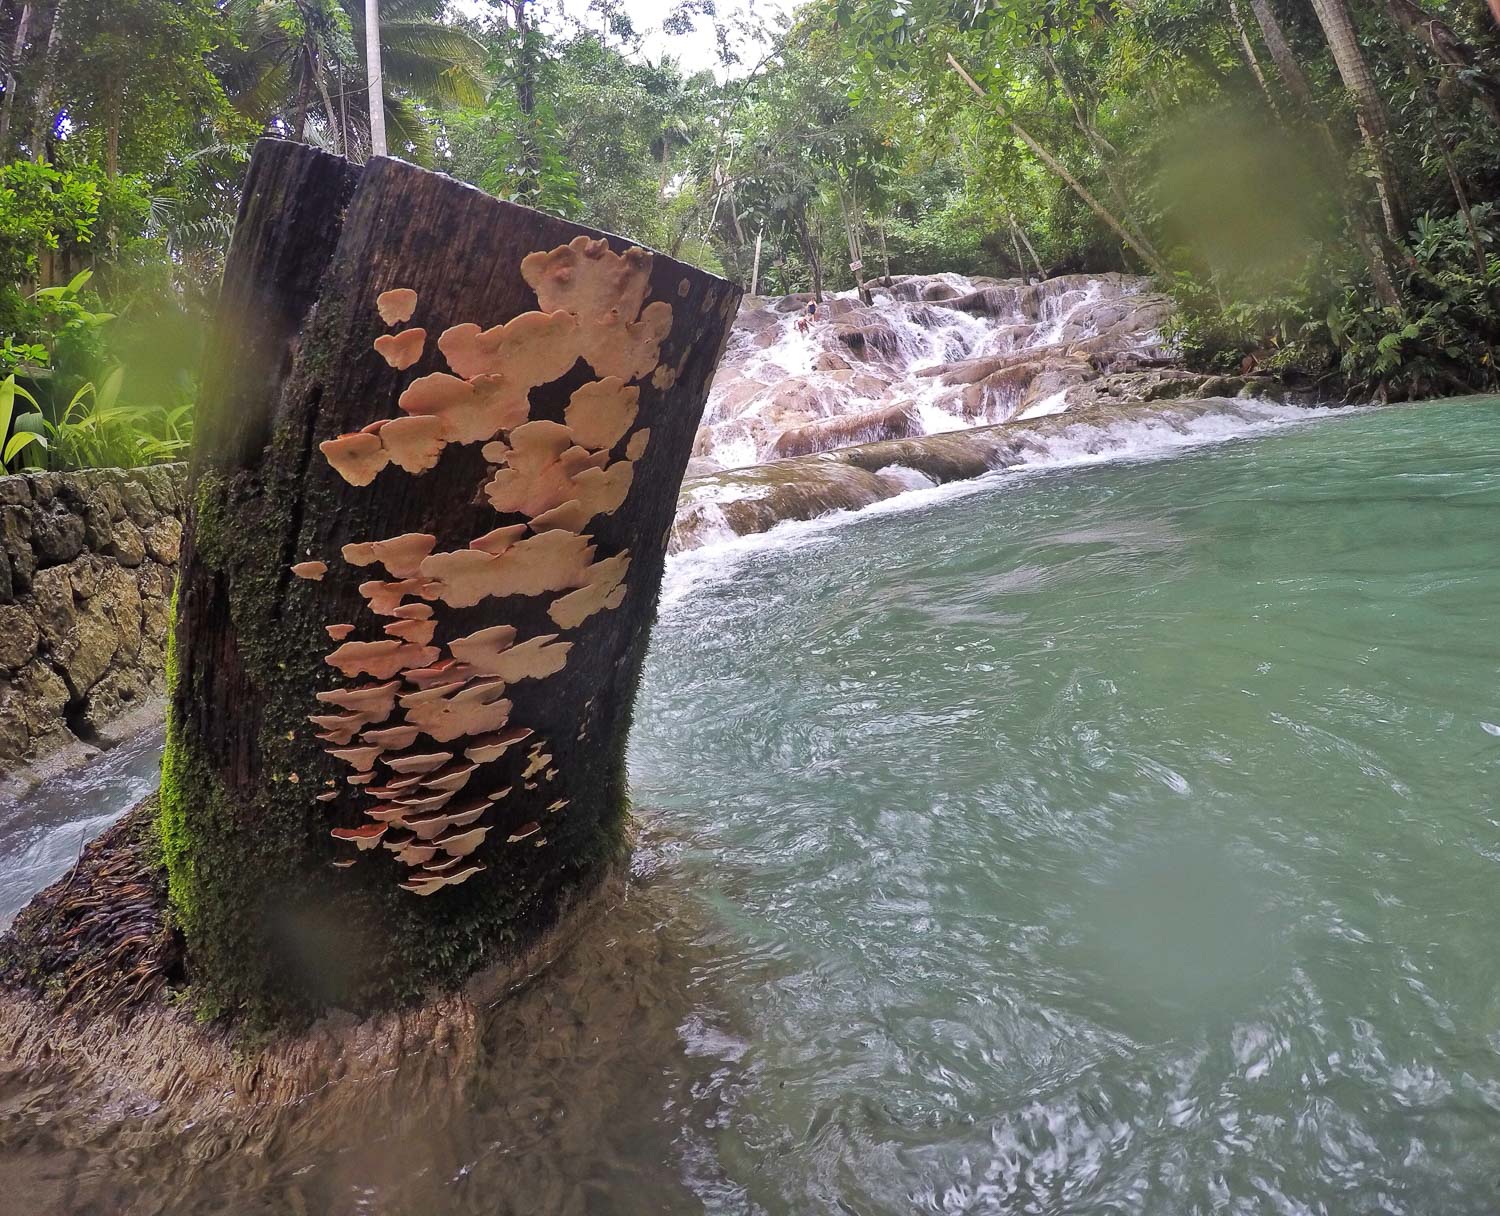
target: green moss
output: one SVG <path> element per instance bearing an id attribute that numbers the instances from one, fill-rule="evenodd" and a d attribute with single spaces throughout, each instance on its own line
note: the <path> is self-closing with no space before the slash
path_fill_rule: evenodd
<path id="1" fill-rule="evenodd" d="M 264 463 L 254 470 L 200 472 L 194 487 L 192 560 L 184 572 L 183 598 L 201 611 L 228 612 L 231 627 L 208 672 L 204 655 L 171 652 L 169 671 L 171 702 L 158 825 L 173 914 L 188 943 L 187 972 L 199 1016 L 228 1016 L 249 1036 L 305 1021 L 330 1005 L 362 1011 L 415 999 L 435 988 L 454 986 L 548 928 L 565 894 L 597 879 L 626 849 L 626 777 L 622 744 L 609 758 L 590 756 L 590 771 L 602 773 L 598 791 L 574 800 L 576 813 L 547 823 L 549 848 L 488 849 L 483 874 L 432 899 L 415 898 L 397 886 L 402 868 L 380 849 L 336 875 L 327 865 L 336 856 L 325 809 L 312 798 L 324 780 L 345 775 L 310 734 L 305 719 L 328 645 L 321 621 L 298 615 L 285 573 L 302 519 L 330 518 L 349 508 L 335 487 L 310 488 L 304 475 L 310 436 L 281 427 L 270 439 Z M 191 708 L 210 702 L 213 677 L 231 668 L 249 693 L 257 719 L 246 775 L 227 773 Z"/>

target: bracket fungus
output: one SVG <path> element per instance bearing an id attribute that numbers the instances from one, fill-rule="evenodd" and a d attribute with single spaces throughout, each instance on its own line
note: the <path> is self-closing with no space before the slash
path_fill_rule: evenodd
<path id="1" fill-rule="evenodd" d="M 407 820 L 407 827 L 422 841 L 433 840 L 446 829 L 470 825 L 489 808 L 489 803 L 482 799 L 461 807 L 444 809 L 422 817 Z"/>
<path id="2" fill-rule="evenodd" d="M 512 704 L 503 697 L 505 686 L 501 681 L 475 681 L 449 696 L 413 707 L 407 710 L 407 722 L 418 727 L 431 738 L 440 743 L 456 741 L 467 735 L 485 734 L 497 730 L 508 722 Z"/>
<path id="3" fill-rule="evenodd" d="M 586 383 L 574 391 L 566 408 L 564 419 L 576 442 L 584 447 L 596 449 L 611 449 L 628 430 L 637 415 L 640 389 L 635 386 L 628 386 L 619 377 L 610 376 L 600 380 Z"/>
<path id="4" fill-rule="evenodd" d="M 394 710 L 400 686 L 400 680 L 393 680 L 373 685 L 362 685 L 319 692 L 314 695 L 318 701 L 360 713 L 371 722 L 384 721 Z"/>
<path id="5" fill-rule="evenodd" d="M 408 369 L 420 360 L 425 346 L 426 332 L 423 328 L 410 328 L 395 334 L 382 335 L 374 340 L 373 348 L 392 368 L 399 371 Z"/>
<path id="6" fill-rule="evenodd" d="M 422 474 L 436 465 L 447 443 L 442 419 L 433 415 L 408 415 L 389 420 L 379 433 L 382 445 L 390 461 L 414 476 Z"/>
<path id="7" fill-rule="evenodd" d="M 486 628 L 449 643 L 449 651 L 478 675 L 497 677 L 508 683 L 545 678 L 561 670 L 565 665 L 572 643 L 556 643 L 556 634 L 542 635 L 515 645 L 515 630 L 513 626 L 503 625 Z"/>
<path id="8" fill-rule="evenodd" d="M 377 679 L 387 679 L 408 668 L 422 666 L 437 659 L 440 653 L 435 647 L 416 644 L 393 638 L 374 641 L 346 641 L 324 658 L 326 663 L 338 669 L 346 676 L 368 675 Z"/>
<path id="9" fill-rule="evenodd" d="M 432 641 L 437 625 L 434 620 L 396 620 L 384 627 L 384 632 L 389 636 L 420 645 L 429 645 Z"/>
<path id="10" fill-rule="evenodd" d="M 470 322 L 450 327 L 438 338 L 438 346 L 454 373 L 467 379 L 485 375 L 502 375 L 528 389 L 562 377 L 577 361 L 576 333 L 579 320 L 567 310 L 551 312 L 537 311 L 521 314 L 504 324 L 485 330 Z"/>
<path id="11" fill-rule="evenodd" d="M 652 370 L 658 362 L 660 344 L 672 327 L 672 305 L 661 300 L 642 307 L 650 278 L 652 255 L 636 246 L 616 255 L 604 240 L 581 236 L 549 252 L 534 252 L 522 260 L 521 274 L 536 293 L 542 311 L 567 310 L 578 318 L 578 348 L 598 376 L 634 379 Z"/>
<path id="12" fill-rule="evenodd" d="M 625 452 L 626 459 L 632 462 L 637 462 L 642 458 L 647 448 L 651 433 L 651 428 L 641 428 L 632 434 L 627 444 Z"/>
<path id="13" fill-rule="evenodd" d="M 366 730 L 361 737 L 369 743 L 390 750 L 402 750 L 413 745 L 419 734 L 417 728 L 406 725 L 377 730 Z"/>
<path id="14" fill-rule="evenodd" d="M 539 823 L 533 821 L 525 824 L 516 829 L 507 839 L 507 843 L 518 843 L 538 833 L 541 829 Z"/>
<path id="15" fill-rule="evenodd" d="M 471 607 L 485 598 L 518 595 L 535 595 L 582 586 L 595 549 L 583 536 L 558 530 L 551 530 L 512 544 L 498 554 L 469 549 L 433 554 L 422 562 L 422 575 L 434 582 L 435 596 L 451 607 Z"/>
<path id="16" fill-rule="evenodd" d="M 473 875 L 486 869 L 481 865 L 473 865 L 448 875 L 429 875 L 423 878 L 420 872 L 412 878 L 400 884 L 401 888 L 421 896 L 429 896 L 445 886 L 459 885 Z"/>
<path id="17" fill-rule="evenodd" d="M 426 773 L 441 767 L 453 759 L 453 752 L 437 752 L 418 755 L 398 757 L 387 760 L 386 766 L 399 773 Z"/>
<path id="18" fill-rule="evenodd" d="M 328 568 L 324 562 L 316 560 L 309 560 L 294 564 L 290 568 L 291 573 L 299 578 L 312 581 L 320 581 L 327 572 Z"/>
<path id="19" fill-rule="evenodd" d="M 385 540 L 345 544 L 341 551 L 344 560 L 353 565 L 363 567 L 379 561 L 393 578 L 400 580 L 412 578 L 418 573 L 422 560 L 431 553 L 436 543 L 436 537 L 427 533 L 407 533 Z"/>
<path id="20" fill-rule="evenodd" d="M 457 858 L 467 856 L 477 849 L 491 829 L 487 824 L 462 830 L 450 829 L 432 840 L 432 844 L 451 856 Z"/>
<path id="21" fill-rule="evenodd" d="M 385 449 L 379 435 L 360 431 L 343 434 L 319 444 L 320 450 L 336 472 L 351 485 L 364 486 L 370 484 L 389 461 L 389 454 Z"/>
<path id="22" fill-rule="evenodd" d="M 598 611 L 617 608 L 623 601 L 628 587 L 622 582 L 630 563 L 630 552 L 626 551 L 609 558 L 601 560 L 590 567 L 589 580 L 582 588 L 559 597 L 549 606 L 548 615 L 561 629 L 575 628 Z"/>
<path id="23" fill-rule="evenodd" d="M 335 828 L 330 833 L 333 838 L 342 842 L 354 843 L 361 852 L 375 847 L 388 830 L 386 824 L 370 824 L 352 828 Z"/>
<path id="24" fill-rule="evenodd" d="M 471 443 L 489 440 L 502 430 L 519 426 L 529 418 L 529 385 L 501 375 L 482 375 L 468 381 L 445 373 L 433 373 L 414 380 L 399 397 L 398 407 L 409 415 L 438 417 L 441 421 L 443 437 L 451 443 Z"/>
<path id="25" fill-rule="evenodd" d="M 391 582 L 373 580 L 361 583 L 356 590 L 368 601 L 371 611 L 381 616 L 394 616 L 407 596 L 416 595 L 426 599 L 436 598 L 435 584 L 424 578 L 412 578 Z"/>
<path id="26" fill-rule="evenodd" d="M 488 763 L 498 758 L 513 745 L 531 736 L 533 732 L 531 728 L 522 726 L 514 726 L 496 733 L 475 739 L 474 743 L 465 749 L 464 754 L 468 760 L 481 764 Z"/>
<path id="27" fill-rule="evenodd" d="M 417 291 L 407 288 L 398 288 L 386 291 L 377 296 L 376 301 L 377 310 L 382 319 L 388 326 L 408 322 L 414 314 L 418 299 Z"/>
<path id="28" fill-rule="evenodd" d="M 362 747 L 336 748 L 330 749 L 328 754 L 347 763 L 360 772 L 370 772 L 376 761 L 383 753 L 384 749 L 377 746 L 364 746 Z"/>

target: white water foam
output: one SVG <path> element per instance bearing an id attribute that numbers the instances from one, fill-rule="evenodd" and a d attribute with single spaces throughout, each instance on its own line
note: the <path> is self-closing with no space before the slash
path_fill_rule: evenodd
<path id="1" fill-rule="evenodd" d="M 878 471 L 880 476 L 915 474 L 924 483 L 885 499 L 855 510 L 838 510 L 806 520 L 787 520 L 762 533 L 734 535 L 718 505 L 730 496 L 720 495 L 699 509 L 718 513 L 719 526 L 706 533 L 714 538 L 693 549 L 668 557 L 660 599 L 664 610 L 689 597 L 699 585 L 732 575 L 743 559 L 771 549 L 789 549 L 835 542 L 834 532 L 847 524 L 880 516 L 916 511 L 974 494 L 989 492 L 1011 478 L 1040 475 L 1061 469 L 1091 465 L 1153 461 L 1170 458 L 1192 450 L 1282 428 L 1362 413 L 1376 407 L 1310 408 L 1255 400 L 1236 403 L 1236 413 L 1205 414 L 1185 422 L 1163 416 L 1117 421 L 1103 426 L 1077 423 L 1048 438 L 1043 449 L 1016 465 L 967 480 L 936 484 L 915 470 L 892 464 Z"/>
<path id="2" fill-rule="evenodd" d="M 1059 349 L 1096 335 L 1095 315 L 1101 304 L 1139 293 L 1142 284 L 1114 279 L 1075 280 L 1051 294 L 1031 290 L 1020 303 L 996 317 L 975 314 L 934 301 L 903 299 L 876 289 L 873 312 L 859 308 L 855 292 L 831 293 L 821 318 L 804 330 L 799 312 L 756 307 L 734 330 L 706 407 L 697 454 L 719 468 L 742 468 L 777 458 L 776 441 L 785 431 L 871 411 L 905 409 L 915 421 L 910 434 L 936 434 L 1010 419 L 1025 399 L 1023 381 L 1013 390 L 986 389 L 978 401 L 965 385 L 945 384 L 940 376 L 920 374 L 961 361 Z M 854 354 L 837 338 L 842 326 L 873 324 L 893 341 L 893 349 Z M 923 277 L 924 292 L 946 287 L 955 297 L 970 295 L 987 286 L 955 273 Z M 1161 354 L 1160 334 L 1122 334 L 1119 349 L 1143 355 Z M 1038 417 L 1064 408 L 1056 394 L 1027 408 L 1022 417 Z"/>

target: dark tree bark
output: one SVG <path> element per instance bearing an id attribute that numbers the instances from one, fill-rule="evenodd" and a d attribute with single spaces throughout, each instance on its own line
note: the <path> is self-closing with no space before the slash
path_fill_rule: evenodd
<path id="1" fill-rule="evenodd" d="M 362 169 L 302 144 L 262 141 L 249 172 L 206 366 L 176 621 L 161 824 L 174 910 L 187 938 L 190 979 L 204 1006 L 274 1022 L 332 1004 L 366 1009 L 452 982 L 527 943 L 620 858 L 626 842 L 625 736 L 655 606 L 677 493 L 710 381 L 738 303 L 739 290 L 717 278 L 394 160 L 375 159 Z M 454 393 L 519 384 L 487 445 L 496 414 L 415 410 L 415 377 Z M 497 357 L 463 325 L 497 326 L 525 314 L 546 332 L 506 344 L 488 382 L 475 365 Z M 649 276 L 637 330 L 621 332 L 642 304 L 621 295 L 617 320 L 571 289 L 624 282 Z M 381 420 L 432 418 L 447 441 L 415 456 Z M 366 543 L 417 536 L 417 552 L 370 561 Z M 365 485 L 348 446 L 385 452 Z M 392 336 L 421 349 L 414 365 L 371 344 Z M 528 464 L 527 451 L 561 437 L 569 454 Z M 392 296 L 389 326 L 375 300 L 396 288 L 416 292 L 415 309 Z M 604 482 L 629 485 L 617 507 L 589 496 Z M 560 486 L 598 513 L 554 505 Z M 638 414 L 627 416 L 623 382 L 639 388 Z M 399 696 L 384 715 L 359 698 Z M 554 555 L 522 571 L 520 551 Z M 373 654 L 403 648 L 389 670 Z M 437 463 L 416 473 L 388 459 Z M 501 694 L 512 705 L 503 723 L 493 709 Z"/>

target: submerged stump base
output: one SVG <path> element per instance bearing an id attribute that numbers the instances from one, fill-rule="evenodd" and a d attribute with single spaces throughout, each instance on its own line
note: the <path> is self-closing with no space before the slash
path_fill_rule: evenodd
<path id="1" fill-rule="evenodd" d="M 90 1122 L 117 1121 L 168 1128 L 216 1119 L 237 1138 L 287 1134 L 297 1124 L 388 1112 L 393 1094 L 443 1094 L 444 1104 L 461 1100 L 461 1088 L 474 1071 L 489 1010 L 551 967 L 587 929 L 628 899 L 628 847 L 577 886 L 552 923 L 522 947 L 498 957 L 456 989 L 431 991 L 422 1001 L 361 1017 L 346 1011 L 330 1011 L 303 1028 L 248 1041 L 230 1020 L 200 1021 L 192 1011 L 192 980 L 179 936 L 172 926 L 152 796 L 86 848 L 74 870 L 35 897 L 0 944 L 0 1092 L 44 1088 L 67 1095 L 63 1115 Z"/>

